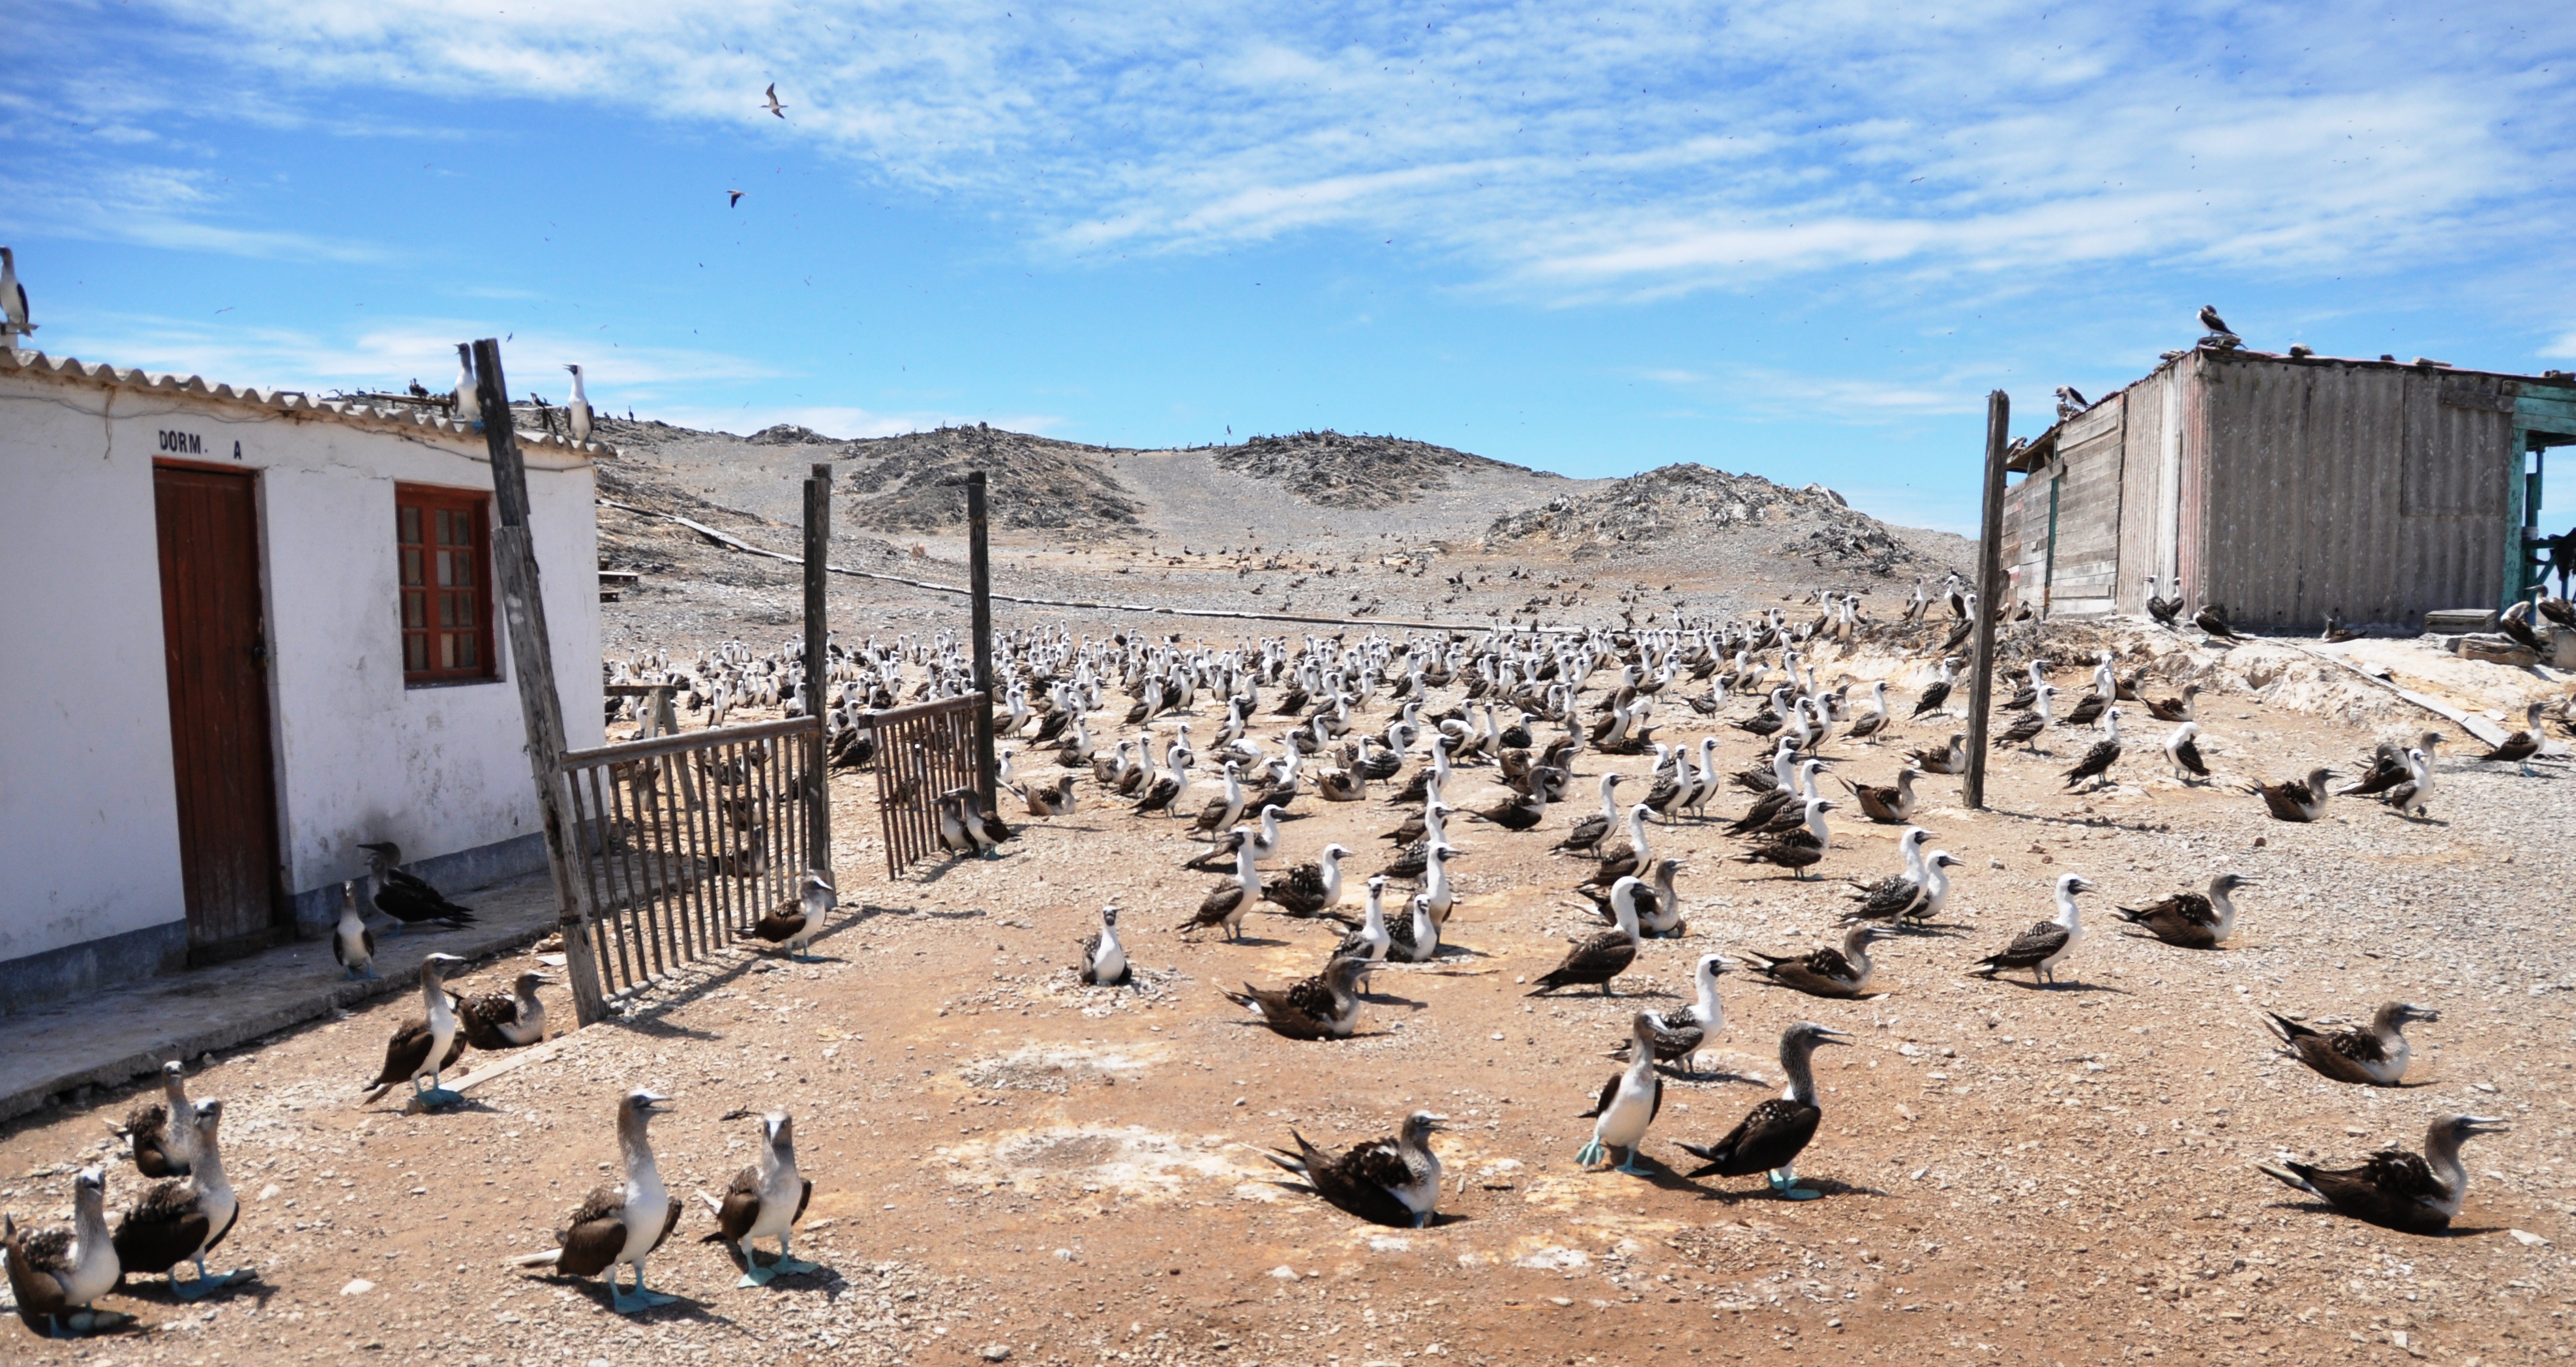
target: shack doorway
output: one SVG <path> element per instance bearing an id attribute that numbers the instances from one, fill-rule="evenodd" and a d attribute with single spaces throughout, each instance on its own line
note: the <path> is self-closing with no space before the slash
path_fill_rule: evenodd
<path id="1" fill-rule="evenodd" d="M 253 952 L 273 942 L 280 924 L 278 829 L 255 484 L 251 474 L 161 465 L 154 472 L 167 675 L 186 918 L 192 963 L 211 962 Z"/>

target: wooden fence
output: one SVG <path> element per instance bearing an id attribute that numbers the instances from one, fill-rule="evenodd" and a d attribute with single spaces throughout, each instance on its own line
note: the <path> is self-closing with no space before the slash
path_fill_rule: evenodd
<path id="1" fill-rule="evenodd" d="M 564 755 L 561 768 L 578 837 L 570 842 L 591 913 L 589 931 L 606 996 L 628 993 L 750 933 L 751 926 L 792 894 L 798 873 L 816 863 L 804 809 L 821 757 L 822 724 L 811 716 L 632 741 Z"/>
<path id="2" fill-rule="evenodd" d="M 976 721 L 989 705 L 981 692 L 865 714 L 876 737 L 875 767 L 889 878 L 898 877 L 908 864 L 940 852 L 937 800 L 950 792 L 977 790 Z"/>

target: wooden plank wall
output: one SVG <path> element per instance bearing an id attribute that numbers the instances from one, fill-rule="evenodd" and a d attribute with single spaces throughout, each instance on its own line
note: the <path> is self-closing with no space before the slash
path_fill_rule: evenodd
<path id="1" fill-rule="evenodd" d="M 2167 391 L 2175 382 L 2177 369 L 2168 365 L 2122 392 L 2123 405 L 2121 498 L 2124 511 L 2118 538 L 2118 577 L 2114 595 L 2117 612 L 2144 615 L 2149 577 L 2162 573 L 2162 548 L 2169 533 L 2161 524 L 2166 515 L 2163 460 L 2164 412 Z"/>
<path id="2" fill-rule="evenodd" d="M 2428 609 L 2493 604 L 2501 592 L 2512 414 L 2443 400 L 2444 370 L 2202 357 L 2197 397 L 2205 404 L 2205 439 L 2185 454 L 2206 491 L 2200 507 L 2206 550 L 2200 558 L 2204 593 L 2240 624 L 2276 629 L 2313 630 L 2330 611 L 2356 624 L 2415 630 Z"/>
<path id="3" fill-rule="evenodd" d="M 2063 469 L 2050 595 L 2051 616 L 2099 616 L 2113 612 L 2113 591 L 2118 571 L 2123 501 L 2123 402 L 2115 397 L 2068 421 L 2059 441 Z"/>

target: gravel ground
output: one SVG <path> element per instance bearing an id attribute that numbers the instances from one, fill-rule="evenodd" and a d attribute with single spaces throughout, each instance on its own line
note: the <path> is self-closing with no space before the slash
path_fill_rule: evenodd
<path id="1" fill-rule="evenodd" d="M 1027 830 L 1002 859 L 883 873 L 868 782 L 836 782 L 837 859 L 848 908 L 809 966 L 724 954 L 650 1005 L 480 1089 L 461 1113 L 421 1118 L 356 1102 L 391 1029 L 417 1006 L 393 1001 L 217 1059 L 191 1079 L 195 1095 L 227 1098 L 227 1160 L 246 1207 L 218 1263 L 258 1268 L 258 1281 L 189 1307 L 147 1283 L 109 1300 L 149 1328 L 73 1346 L 12 1334 L 13 1361 L 695 1361 L 1298 1363 L 1636 1361 L 1652 1353 L 1841 1359 L 2533 1362 L 2568 1357 L 2576 969 L 2568 924 L 2576 815 L 2564 765 L 2527 779 L 2450 758 L 2431 821 L 2343 802 L 2319 825 L 2278 824 L 2233 783 L 2357 758 L 2370 729 L 2232 690 L 2202 700 L 2215 783 L 2177 786 L 2138 734 L 2110 792 L 2074 797 L 2057 780 L 2086 738 L 2000 760 L 1983 813 L 1935 779 L 1924 823 L 1965 860 L 1945 922 L 1883 948 L 1880 997 L 1820 1002 L 1728 976 L 1719 1076 L 1674 1080 L 1645 1148 L 1650 1178 L 1577 1169 L 1585 1109 L 1632 1009 L 1674 1004 L 1699 953 L 1813 945 L 1842 904 L 1841 882 L 1894 869 L 1894 830 L 1842 822 L 1819 882 L 1759 876 L 1712 821 L 1654 833 L 1686 858 L 1687 938 L 1650 944 L 1614 999 L 1522 995 L 1589 919 L 1568 894 L 1581 867 L 1543 851 L 1587 806 L 1569 802 L 1529 834 L 1463 824 L 1451 956 L 1380 974 L 1355 1040 L 1301 1045 L 1249 1026 L 1216 989 L 1313 972 L 1330 939 L 1318 924 L 1256 914 L 1242 944 L 1172 934 L 1213 879 L 1177 867 L 1193 848 L 1173 825 L 1101 802 Z M 683 1302 L 630 1320 L 608 1312 L 599 1287 L 509 1270 L 613 1164 L 612 1099 L 640 1082 L 678 1100 L 654 1134 L 669 1183 L 693 1203 L 652 1279 Z M 2410 1238 L 2347 1222 L 2252 1171 L 2278 1149 L 2333 1160 L 2420 1138 L 2428 1116 L 2451 1110 L 2510 1116 L 2515 1131 L 2471 1146 L 2468 1204 L 2449 1238 Z M 1257 1151 L 1297 1129 L 1327 1145 L 1383 1134 L 1416 1106 L 1446 1114 L 1444 1222 L 1421 1232 L 1368 1228 L 1278 1184 Z M 1825 1124 L 1798 1167 L 1826 1199 L 1788 1204 L 1749 1180 L 1689 1179 L 1676 1139 L 1711 1140 L 1778 1084 L 1775 1039 L 1798 1018 L 1859 1034 L 1821 1062 Z M 797 1249 L 831 1270 L 742 1291 L 696 1200 L 750 1160 L 752 1127 L 725 1111 L 787 1106 L 816 1195 Z M 2356 1018 L 2390 997 L 2436 1006 L 2404 1088 L 2342 1087 L 2270 1052 L 2257 1010 Z M 101 1159 L 122 1095 L 0 1137 L 0 1204 L 24 1221 L 64 1218 L 75 1166 Z M 2109 912 L 2228 869 L 2263 876 L 2227 949 L 2199 954 L 2119 935 Z M 1964 967 L 2046 913 L 2053 877 L 2072 870 L 2099 882 L 2065 988 L 1966 977 Z M 1146 985 L 1136 993 L 1080 988 L 1068 966 L 1099 905 L 1116 898 Z M 1306 800 L 1285 863 L 1339 840 L 1368 874 L 1398 812 Z M 1849 778 L 1885 782 L 1898 746 L 1833 745 Z M 1758 746 L 1719 724 L 1726 767 L 1753 762 Z M 1936 742 L 1958 723 L 1927 717 L 1897 739 Z M 129 1166 L 111 1172 L 112 1208 L 141 1189 Z M 1573 792 L 1604 768 L 1645 764 L 1585 755 Z M 1886 662 L 1865 652 L 1823 668 L 1876 673 Z M 1493 790 L 1471 775 L 1452 795 L 1472 808 Z M 500 963 L 464 986 L 500 984 L 524 964 Z"/>

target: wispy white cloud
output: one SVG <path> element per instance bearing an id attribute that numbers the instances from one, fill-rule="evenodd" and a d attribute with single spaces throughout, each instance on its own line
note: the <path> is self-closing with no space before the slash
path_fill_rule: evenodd
<path id="1" fill-rule="evenodd" d="M 1765 367 L 1734 365 L 1703 372 L 1675 369 L 1641 371 L 1641 377 L 1686 393 L 1719 399 L 1736 412 L 1753 416 L 1845 423 L 1878 424 L 1904 419 L 1980 412 L 1992 382 L 1958 375 L 1919 379 L 1822 375 Z"/>
<path id="2" fill-rule="evenodd" d="M 121 314 L 82 319 L 80 331 L 46 335 L 47 348 L 90 361 L 207 377 L 218 382 L 298 389 L 398 389 L 415 378 L 436 390 L 451 385 L 457 369 L 456 343 L 493 334 L 487 323 L 431 319 L 386 320 L 339 336 L 275 327 L 231 328 L 211 320 Z M 578 335 L 532 332 L 513 334 L 503 347 L 504 364 L 513 392 L 557 396 L 569 389 L 564 363 L 583 364 L 587 390 L 603 406 L 647 403 L 673 393 L 703 394 L 713 387 L 779 378 L 785 373 L 765 364 L 721 353 L 662 347 L 617 345 Z"/>
<path id="3" fill-rule="evenodd" d="M 2571 83 L 2545 73 L 2576 55 L 2576 34 L 2492 15 L 2393 7 L 2342 23 L 2299 11 L 2146 11 L 1971 0 L 1934 16 L 1863 5 L 1504 4 L 1425 11 L 1380 0 L 1302 10 L 1228 2 L 1150 11 L 1104 1 L 1032 8 L 1012 0 L 895 0 L 826 11 L 759 0 L 523 0 L 501 13 L 460 0 L 321 7 L 287 0 L 164 0 L 210 58 L 265 64 L 280 109 L 353 85 L 604 104 L 656 118 L 818 143 L 848 156 L 859 174 L 986 201 L 1053 253 L 1200 251 L 1313 230 L 1365 231 L 1464 260 L 1494 287 L 1551 297 L 1652 296 L 1864 267 L 1934 279 L 2180 262 L 2312 272 L 2380 268 L 2429 252 L 2531 244 L 2569 207 Z M 791 108 L 784 124 L 756 108 L 772 79 Z"/>

